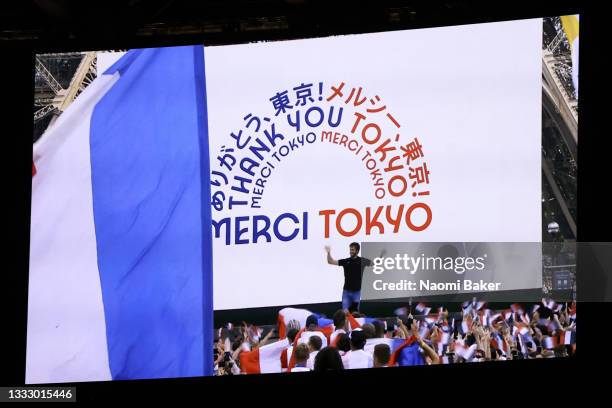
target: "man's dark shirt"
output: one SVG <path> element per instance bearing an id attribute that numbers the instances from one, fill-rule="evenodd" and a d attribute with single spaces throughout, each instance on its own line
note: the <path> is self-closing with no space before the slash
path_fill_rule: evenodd
<path id="1" fill-rule="evenodd" d="M 354 258 L 347 258 L 338 260 L 338 265 L 343 267 L 345 280 L 343 288 L 344 290 L 353 291 L 361 291 L 362 277 L 364 269 L 372 264 L 371 260 L 357 256 Z"/>

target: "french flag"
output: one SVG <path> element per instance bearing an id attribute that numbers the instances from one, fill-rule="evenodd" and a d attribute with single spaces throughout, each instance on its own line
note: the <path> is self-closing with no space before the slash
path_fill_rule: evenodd
<path id="1" fill-rule="evenodd" d="M 468 301 L 466 301 L 462 303 L 462 307 L 463 315 L 464 316 L 468 314 L 472 311 L 472 302 Z"/>
<path id="2" fill-rule="evenodd" d="M 565 330 L 561 332 L 559 338 L 559 344 L 568 345 L 575 344 L 576 342 L 575 335 L 575 331 Z"/>
<path id="3" fill-rule="evenodd" d="M 430 335 L 430 331 L 429 326 L 425 323 L 421 321 L 420 323 L 419 321 L 419 336 L 422 338 L 428 338 Z"/>
<path id="4" fill-rule="evenodd" d="M 557 339 L 553 337 L 548 336 L 542 339 L 542 346 L 547 349 L 554 349 L 558 344 Z"/>
<path id="5" fill-rule="evenodd" d="M 399 347 L 404 343 L 405 339 L 397 338 L 391 338 L 383 337 L 381 338 L 375 338 L 367 339 L 366 344 L 364 347 L 364 350 L 372 355 L 376 346 L 380 344 L 385 344 L 389 346 L 391 354 Z"/>
<path id="6" fill-rule="evenodd" d="M 511 305 L 511 311 L 515 313 L 522 314 L 524 313 L 524 309 L 521 304 L 516 303 Z"/>
<path id="7" fill-rule="evenodd" d="M 438 321 L 438 320 L 437 316 L 431 315 L 424 317 L 424 321 L 429 325 L 432 325 Z"/>
<path id="8" fill-rule="evenodd" d="M 555 301 L 551 299 L 543 298 L 542 300 L 542 304 L 547 308 L 551 310 L 554 310 L 556 305 L 556 303 Z"/>
<path id="9" fill-rule="evenodd" d="M 389 362 L 389 367 L 396 366 L 407 366 L 424 365 L 425 361 L 419 350 L 419 345 L 414 336 L 407 339 L 395 339 L 392 349 L 391 356 Z"/>
<path id="10" fill-rule="evenodd" d="M 471 361 L 475 353 L 477 348 L 477 344 L 473 344 L 466 348 L 464 343 L 456 343 L 455 346 L 455 354 L 460 357 L 464 358 L 467 362 Z"/>
<path id="11" fill-rule="evenodd" d="M 284 339 L 286 336 L 287 330 L 287 326 L 292 319 L 298 322 L 300 326 L 300 328 L 304 328 L 308 317 L 314 313 L 306 309 L 294 308 L 284 308 L 279 311 L 277 320 L 279 333 L 279 338 Z"/>
<path id="12" fill-rule="evenodd" d="M 487 303 L 484 301 L 479 301 L 474 303 L 474 308 L 477 310 L 481 310 Z"/>
<path id="13" fill-rule="evenodd" d="M 515 335 L 520 334 L 521 336 L 525 336 L 529 334 L 529 329 L 527 325 L 520 323 L 513 327 L 513 335 Z"/>
<path id="14" fill-rule="evenodd" d="M 289 363 L 291 359 L 291 355 L 293 350 L 293 347 L 294 346 L 290 345 L 282 351 L 280 356 L 281 364 L 281 370 L 282 372 L 286 372 L 288 368 Z M 287 340 L 288 342 L 288 339 L 284 339 Z"/>
<path id="15" fill-rule="evenodd" d="M 324 327 L 317 327 L 314 331 L 322 333 L 325 337 L 327 341 L 327 344 L 330 344 L 330 337 L 333 331 L 333 326 L 332 325 Z M 306 328 L 301 328 L 296 335 L 296 336 L 292 345 L 293 349 L 299 344 L 302 333 L 306 332 Z M 295 355 L 293 352 L 289 358 L 287 366 L 288 371 L 295 367 Z"/>
<path id="16" fill-rule="evenodd" d="M 502 318 L 502 314 L 500 313 L 495 313 L 490 316 L 490 322 L 491 324 L 495 324 L 497 320 L 501 319 Z"/>
<path id="17" fill-rule="evenodd" d="M 491 338 L 490 345 L 495 349 L 499 350 L 505 355 L 509 354 L 509 349 L 507 343 L 499 333 L 497 333 Z"/>
<path id="18" fill-rule="evenodd" d="M 415 308 L 416 311 L 423 315 L 427 315 L 430 313 L 431 309 L 431 308 L 426 306 L 426 304 L 421 302 L 422 303 L 418 303 Z"/>
<path id="19" fill-rule="evenodd" d="M 212 254 L 206 93 L 203 45 L 131 50 L 90 84 L 36 143 L 33 152 L 30 262 L 27 333 L 26 383 L 45 383 L 179 377 L 211 375 L 213 368 Z"/>
<path id="20" fill-rule="evenodd" d="M 351 330 L 355 328 L 359 328 L 368 323 L 372 323 L 378 319 L 365 316 L 359 317 L 355 317 L 350 314 L 347 317 Z M 317 324 L 321 327 L 324 327 L 324 325 L 321 325 L 321 319 L 319 319 L 319 323 Z"/>
<path id="21" fill-rule="evenodd" d="M 248 374 L 273 373 L 279 373 L 282 371 L 281 356 L 284 351 L 289 347 L 289 341 L 285 337 L 285 339 L 256 348 L 251 351 L 241 352 L 239 356 L 241 372 Z"/>
<path id="22" fill-rule="evenodd" d="M 473 322 L 471 318 L 469 316 L 461 321 L 461 331 L 463 334 L 467 334 L 468 333 L 471 331 Z"/>
<path id="23" fill-rule="evenodd" d="M 386 338 L 385 340 L 385 344 L 389 345 L 391 354 L 392 355 L 406 344 L 406 339 L 398 338 Z"/>
<path id="24" fill-rule="evenodd" d="M 478 317 L 480 322 L 482 326 L 489 326 L 489 319 L 490 309 L 483 309 L 485 310 L 480 310 L 478 313 Z"/>
<path id="25" fill-rule="evenodd" d="M 530 319 L 528 315 L 529 314 L 522 314 L 520 318 L 522 322 L 528 325 L 529 325 L 531 320 Z"/>
<path id="26" fill-rule="evenodd" d="M 349 328 L 351 330 L 359 329 L 366 322 L 361 318 L 356 318 L 350 313 L 346 314 L 347 319 Z"/>

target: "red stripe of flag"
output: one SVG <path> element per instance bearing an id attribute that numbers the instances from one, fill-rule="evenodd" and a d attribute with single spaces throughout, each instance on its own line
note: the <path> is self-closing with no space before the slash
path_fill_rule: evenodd
<path id="1" fill-rule="evenodd" d="M 348 322 L 349 320 L 350 329 L 353 330 L 354 330 L 361 327 L 361 323 L 360 325 L 359 323 L 352 314 L 348 313 L 347 316 Z"/>
<path id="2" fill-rule="evenodd" d="M 412 336 L 409 338 L 393 352 L 391 356 L 389 361 L 388 366 L 391 367 L 396 365 L 402 349 L 412 344 L 416 341 L 416 336 Z"/>

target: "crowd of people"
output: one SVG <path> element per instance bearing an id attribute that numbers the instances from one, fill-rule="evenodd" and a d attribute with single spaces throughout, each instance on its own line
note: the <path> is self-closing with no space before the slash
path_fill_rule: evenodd
<path id="1" fill-rule="evenodd" d="M 278 325 L 267 329 L 267 333 L 261 328 L 245 322 L 237 328 L 229 324 L 216 330 L 215 375 L 293 372 L 422 365 L 467 363 L 472 362 L 563 357 L 574 355 L 576 351 L 576 302 L 559 304 L 547 299 L 526 309 L 521 304 L 513 304 L 502 310 L 490 310 L 485 303 L 474 300 L 462 304 L 462 310 L 451 314 L 446 307 L 440 307 L 434 312 L 423 303 L 398 309 L 394 318 L 371 318 L 359 313 L 341 309 L 335 312 L 331 319 L 304 309 L 284 308 L 279 313 Z"/>

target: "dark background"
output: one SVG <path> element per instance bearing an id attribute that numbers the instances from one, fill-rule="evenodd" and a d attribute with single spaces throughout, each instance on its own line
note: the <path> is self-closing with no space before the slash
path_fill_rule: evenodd
<path id="1" fill-rule="evenodd" d="M 606 197 L 610 184 L 610 136 L 605 89 L 609 42 L 604 32 L 610 18 L 599 2 L 558 1 L 386 1 L 228 0 L 192 2 L 175 0 L 82 2 L 57 0 L 23 1 L 0 1 L 0 78 L 3 90 L 1 116 L 3 195 L 3 267 L 0 273 L 0 386 L 24 384 L 25 371 L 30 194 L 31 180 L 33 52 L 128 48 L 201 43 L 210 45 L 428 27 L 580 13 L 580 87 L 578 199 L 578 241 L 610 241 L 610 203 Z M 317 376 L 303 375 L 241 376 L 237 378 L 203 378 L 80 384 L 77 390 L 77 400 L 118 400 L 125 397 L 137 399 L 188 397 L 210 404 L 214 394 L 229 403 L 249 404 L 257 400 L 268 405 L 284 405 L 325 388 L 339 396 L 396 392 L 380 401 L 393 404 L 412 400 L 411 396 L 427 389 L 447 391 L 446 403 L 454 404 L 456 399 L 468 402 L 481 395 L 482 381 L 498 382 L 498 390 L 535 387 L 549 397 L 569 394 L 568 384 L 580 377 L 585 363 L 602 363 L 608 357 L 609 305 L 581 302 L 580 351 L 574 359 L 539 360 L 414 368 L 398 368 L 370 371 L 354 370 Z M 578 291 L 596 292 L 605 278 L 603 267 L 588 251 L 579 254 Z M 297 391 L 292 400 L 275 399 L 276 389 L 292 387 Z M 593 374 L 588 378 L 593 388 L 608 376 Z M 477 385 L 465 387 L 463 379 L 477 378 Z M 440 393 L 431 403 L 442 403 Z M 544 384 L 548 378 L 555 387 L 551 388 Z"/>

